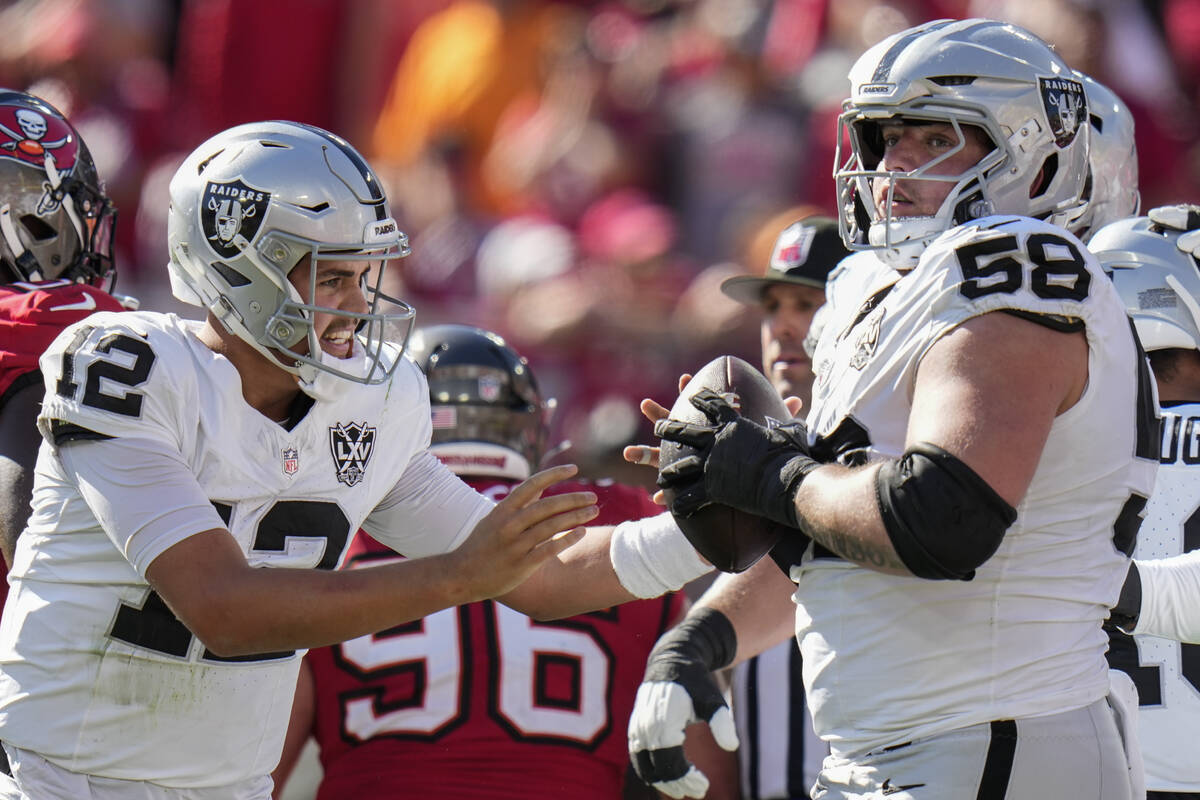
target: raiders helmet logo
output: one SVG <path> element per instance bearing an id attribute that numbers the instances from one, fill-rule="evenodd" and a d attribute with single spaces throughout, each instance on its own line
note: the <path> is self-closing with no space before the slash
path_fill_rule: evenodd
<path id="1" fill-rule="evenodd" d="M 233 258 L 250 245 L 261 226 L 272 194 L 248 186 L 239 179 L 225 183 L 210 182 L 206 185 L 200 210 L 202 229 L 212 249 L 222 257 Z"/>
<path id="2" fill-rule="evenodd" d="M 1078 81 L 1064 78 L 1042 78 L 1039 81 L 1044 108 L 1058 147 L 1064 147 L 1072 141 L 1081 126 L 1087 118 L 1087 109 L 1086 98 L 1082 84 Z"/>
<path id="3" fill-rule="evenodd" d="M 350 487 L 359 483 L 365 475 L 365 470 L 373 450 L 376 428 L 368 426 L 364 423 L 338 424 L 329 428 L 331 451 L 335 466 L 338 481 Z"/>

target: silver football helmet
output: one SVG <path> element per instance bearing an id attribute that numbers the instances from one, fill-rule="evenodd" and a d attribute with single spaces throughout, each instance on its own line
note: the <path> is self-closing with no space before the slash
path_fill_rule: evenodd
<path id="1" fill-rule="evenodd" d="M 413 308 L 380 292 L 387 262 L 409 254 L 408 239 L 391 217 L 382 185 L 360 154 L 343 139 L 319 128 L 292 122 L 274 121 L 241 125 L 214 136 L 190 154 L 171 179 L 168 231 L 172 291 L 179 299 L 208 309 L 223 326 L 300 380 L 301 388 L 314 397 L 341 391 L 343 381 L 329 381 L 325 375 L 366 384 L 384 383 L 396 368 L 414 321 Z M 363 314 L 305 303 L 287 276 L 306 255 L 313 260 L 307 297 L 316 297 L 317 261 L 379 261 L 363 288 L 370 309 Z M 355 352 L 347 359 L 333 358 L 322 352 L 312 320 L 316 312 L 350 318 L 356 322 Z"/>
<path id="2" fill-rule="evenodd" d="M 850 72 L 851 94 L 839 119 L 839 142 L 834 171 L 843 239 L 851 248 L 880 250 L 880 256 L 901 268 L 913 266 L 926 245 L 943 231 L 969 220 L 993 214 L 1013 214 L 1041 218 L 1069 228 L 1085 209 L 1084 187 L 1088 173 L 1089 130 L 1084 87 L 1063 60 L 1036 36 L 1014 25 L 986 19 L 934 21 L 891 36 L 863 53 Z M 944 123 L 954 127 L 960 146 L 907 173 L 879 169 L 884 153 L 879 123 L 890 120 Z M 946 199 L 934 216 L 900 218 L 893 213 L 892 191 L 878 208 L 870 191 L 873 179 L 901 180 L 939 180 L 953 184 Z M 984 132 L 995 148 L 971 168 L 958 175 L 935 175 L 930 172 L 965 145 L 964 126 L 974 126 Z M 844 140 L 849 142 L 850 154 L 843 155 Z"/>
<path id="3" fill-rule="evenodd" d="M 1194 256 L 1179 249 L 1177 243 L 1182 231 L 1161 226 L 1144 216 L 1123 219 L 1103 227 L 1094 234 L 1088 245 L 1106 271 L 1110 272 L 1117 291 L 1134 322 L 1140 340 L 1146 351 L 1170 348 L 1200 349 L 1200 266 Z"/>
<path id="4" fill-rule="evenodd" d="M 1076 71 L 1075 76 L 1084 84 L 1091 128 L 1089 197 L 1087 208 L 1071 228 L 1085 243 L 1092 234 L 1109 223 L 1138 214 L 1140 207 L 1140 194 L 1138 188 L 1138 167 L 1133 117 L 1125 104 L 1112 90 L 1089 76 Z"/>

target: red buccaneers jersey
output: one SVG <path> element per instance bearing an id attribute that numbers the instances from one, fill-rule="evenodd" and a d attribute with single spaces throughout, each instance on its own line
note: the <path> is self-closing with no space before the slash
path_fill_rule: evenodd
<path id="1" fill-rule="evenodd" d="M 577 800 L 618 800 L 627 766 L 626 726 L 649 652 L 658 637 L 682 614 L 682 596 L 670 595 L 543 624 L 489 600 L 438 612 L 420 621 L 308 653 L 316 688 L 314 732 L 325 774 L 317 800 L 414 798 L 514 800 L 565 796 Z M 610 483 L 560 484 L 554 491 L 593 490 L 598 494 L 601 526 L 660 512 L 644 491 Z M 349 569 L 398 557 L 360 533 L 345 563 Z M 468 481 L 483 494 L 499 500 L 515 482 L 485 479 Z"/>
<path id="2" fill-rule="evenodd" d="M 96 287 L 63 280 L 36 283 L 18 282 L 0 286 L 0 410 L 12 394 L 31 383 L 41 381 L 37 360 L 50 343 L 64 328 L 96 311 L 120 311 L 125 309 L 116 299 Z"/>

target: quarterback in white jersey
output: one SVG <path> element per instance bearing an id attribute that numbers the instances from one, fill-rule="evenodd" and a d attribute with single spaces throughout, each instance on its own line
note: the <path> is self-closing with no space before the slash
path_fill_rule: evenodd
<path id="1" fill-rule="evenodd" d="M 661 468 L 660 485 L 673 490 L 672 512 L 685 516 L 712 502 L 729 505 L 798 529 L 787 547 L 805 684 L 817 731 L 832 747 L 812 793 L 815 798 L 1083 797 L 1122 800 L 1134 794 L 1116 712 L 1110 707 L 1103 621 L 1118 595 L 1157 465 L 1158 418 L 1149 370 L 1114 289 L 1069 226 L 1086 211 L 1089 133 L 1084 86 L 1042 41 L 1013 25 L 976 19 L 936 21 L 896 34 L 867 51 L 851 71 L 851 95 L 840 118 L 852 150 L 836 171 L 844 237 L 855 249 L 871 249 L 886 266 L 860 273 L 865 298 L 837 303 L 825 317 L 814 360 L 817 377 L 806 428 L 795 422 L 767 428 L 740 417 L 725 397 L 701 393 L 692 399 L 709 424 L 660 419 L 655 432 L 699 451 Z M 698 606 L 689 619 L 709 636 L 713 653 L 756 653 L 777 630 L 746 608 Z M 651 749 L 664 738 L 649 724 L 637 732 Z"/>
<path id="2" fill-rule="evenodd" d="M 380 292 L 387 262 L 407 253 L 407 240 L 390 217 L 377 177 L 345 140 L 297 122 L 238 125 L 201 145 L 182 165 L 171 182 L 170 272 L 175 295 L 208 311 L 204 322 L 151 313 L 98 314 L 64 330 L 40 360 L 46 384 L 32 516 L 19 540 L 0 637 L 0 797 L 49 799 L 267 800 L 303 649 L 384 630 L 450 606 L 494 597 L 532 616 L 568 615 L 658 593 L 708 570 L 672 524 L 583 531 L 579 526 L 595 516 L 595 494 L 583 491 L 540 497 L 543 490 L 575 473 L 571 466 L 535 473 L 496 505 L 467 487 L 428 451 L 432 426 L 426 385 L 416 365 L 401 355 L 414 310 Z M 360 526 L 410 559 L 373 569 L 337 571 L 350 538 Z M 667 552 L 665 567 L 644 555 L 653 544 Z"/>
<path id="3" fill-rule="evenodd" d="M 1111 276 L 1151 359 L 1162 408 L 1163 427 L 1159 457 L 1161 466 L 1134 554 L 1136 567 L 1131 573 L 1143 588 L 1135 635 L 1112 629 L 1109 660 L 1113 668 L 1128 673 L 1137 689 L 1139 704 L 1139 734 L 1149 798 L 1200 794 L 1200 643 L 1177 627 L 1158 620 L 1197 617 L 1195 596 L 1173 595 L 1162 575 L 1171 575 L 1179 562 L 1200 555 L 1200 454 L 1197 450 L 1200 420 L 1200 275 L 1189 247 L 1180 249 L 1181 231 L 1155 222 L 1161 211 L 1156 208 L 1149 217 L 1128 218 L 1099 229 L 1089 246 Z M 1121 622 L 1125 611 L 1118 605 L 1113 617 Z"/>

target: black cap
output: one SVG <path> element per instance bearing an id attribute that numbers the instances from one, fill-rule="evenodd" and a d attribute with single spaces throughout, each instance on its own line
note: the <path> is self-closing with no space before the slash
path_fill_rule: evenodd
<path id="1" fill-rule="evenodd" d="M 763 276 L 739 276 L 727 279 L 721 285 L 722 292 L 734 300 L 751 305 L 758 305 L 766 288 L 773 284 L 791 284 L 823 289 L 830 271 L 851 252 L 842 243 L 837 220 L 828 217 L 814 216 L 792 223 L 777 238 L 770 261 Z"/>

